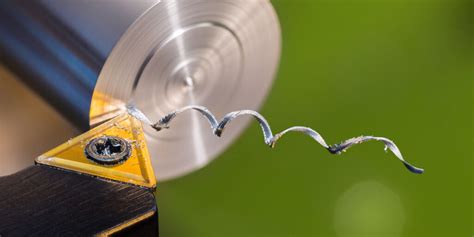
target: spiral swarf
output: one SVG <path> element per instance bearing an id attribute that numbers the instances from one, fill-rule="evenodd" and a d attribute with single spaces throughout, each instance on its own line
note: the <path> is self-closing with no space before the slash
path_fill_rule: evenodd
<path id="1" fill-rule="evenodd" d="M 262 130 L 264 138 L 264 142 L 272 148 L 275 146 L 277 141 L 284 135 L 289 132 L 299 132 L 308 135 L 325 148 L 332 154 L 339 154 L 345 151 L 354 145 L 373 140 L 383 142 L 385 145 L 385 150 L 389 149 L 404 165 L 408 170 L 414 173 L 419 174 L 423 173 L 424 169 L 413 166 L 404 159 L 400 151 L 394 142 L 389 139 L 383 137 L 369 136 L 361 136 L 348 139 L 338 144 L 329 146 L 318 132 L 308 127 L 298 126 L 294 126 L 286 129 L 274 135 L 269 124 L 261 114 L 252 110 L 244 110 L 234 111 L 227 114 L 219 121 L 206 107 L 194 105 L 190 105 L 174 111 L 164 116 L 157 122 L 153 123 L 139 110 L 131 105 L 127 107 L 129 114 L 151 126 L 158 131 L 169 128 L 169 125 L 175 117 L 184 112 L 189 110 L 193 110 L 197 111 L 205 117 L 210 124 L 212 131 L 215 135 L 220 137 L 224 131 L 225 127 L 233 120 L 241 116 L 251 116 L 257 120 Z"/>

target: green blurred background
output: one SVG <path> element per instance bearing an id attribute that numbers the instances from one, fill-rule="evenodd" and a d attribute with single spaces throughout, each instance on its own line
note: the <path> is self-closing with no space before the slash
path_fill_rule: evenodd
<path id="1" fill-rule="evenodd" d="M 157 198 L 160 211 L 160 230 L 163 236 L 418 236 L 473 236 L 473 169 L 472 158 L 473 84 L 473 2 L 449 0 L 429 1 L 374 0 L 370 1 L 272 1 L 281 22 L 283 42 L 281 63 L 274 87 L 261 111 L 267 118 L 276 132 L 292 125 L 305 125 L 316 128 L 330 144 L 360 134 L 385 136 L 394 139 L 409 162 L 426 169 L 425 175 L 416 175 L 408 172 L 392 153 L 383 153 L 383 144 L 375 142 L 360 145 L 339 156 L 332 156 L 308 137 L 292 133 L 273 150 L 264 145 L 261 130 L 254 123 L 235 144 L 217 160 L 199 171 L 177 180 L 159 184 Z"/>

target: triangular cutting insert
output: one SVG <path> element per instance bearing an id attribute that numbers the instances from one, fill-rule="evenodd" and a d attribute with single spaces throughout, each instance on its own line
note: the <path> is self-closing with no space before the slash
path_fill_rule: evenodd
<path id="1" fill-rule="evenodd" d="M 124 114 L 116 117 L 107 122 L 96 127 L 39 156 L 35 161 L 38 163 L 101 177 L 112 180 L 129 183 L 150 188 L 156 188 L 156 181 L 146 143 L 141 122 L 128 114 Z"/>

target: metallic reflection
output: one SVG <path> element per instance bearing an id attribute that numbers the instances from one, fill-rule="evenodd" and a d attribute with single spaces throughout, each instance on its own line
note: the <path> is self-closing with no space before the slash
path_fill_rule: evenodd
<path id="1" fill-rule="evenodd" d="M 280 30 L 277 17 L 269 1 L 248 1 L 244 0 L 202 1 L 162 1 L 151 8 L 128 29 L 115 46 L 102 69 L 93 96 L 91 110 L 91 123 L 95 123 L 111 117 L 119 110 L 124 110 L 127 104 L 132 104 L 142 111 L 151 121 L 156 121 L 170 111 L 192 104 L 202 104 L 219 114 L 226 111 L 247 108 L 254 110 L 259 108 L 270 88 L 276 71 L 280 53 Z M 249 119 L 238 121 L 227 129 L 225 137 L 221 140 L 200 128 L 209 126 L 203 121 L 199 121 L 194 114 L 175 120 L 176 130 L 157 133 L 152 128 L 144 128 L 157 179 L 164 180 L 183 175 L 201 167 L 211 161 L 230 144 L 248 124 Z M 103 101 L 120 101 L 121 104 L 111 106 Z"/>

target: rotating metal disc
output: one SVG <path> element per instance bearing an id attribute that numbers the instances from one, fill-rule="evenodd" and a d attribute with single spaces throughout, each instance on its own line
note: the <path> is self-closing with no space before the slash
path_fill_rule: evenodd
<path id="1" fill-rule="evenodd" d="M 270 89 L 279 62 L 280 48 L 280 31 L 277 17 L 269 1 L 228 0 L 212 1 L 162 1 L 151 8 L 136 21 L 125 33 L 111 52 L 101 72 L 95 89 L 90 113 L 92 124 L 102 121 L 122 111 L 125 104 L 132 103 L 149 117 L 151 121 L 156 121 L 169 112 L 187 105 L 201 105 L 207 107 L 219 117 L 232 110 L 245 109 L 258 109 Z M 176 118 L 169 129 L 158 132 L 151 128 L 145 127 L 145 133 L 155 172 L 160 181 L 180 176 L 204 166 L 226 148 L 243 130 L 250 120 L 244 119 L 237 121 L 227 128 L 222 138 L 218 138 L 213 135 L 209 125 L 198 113 L 189 112 Z"/>

